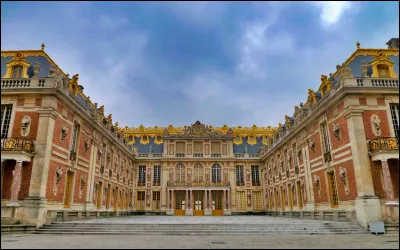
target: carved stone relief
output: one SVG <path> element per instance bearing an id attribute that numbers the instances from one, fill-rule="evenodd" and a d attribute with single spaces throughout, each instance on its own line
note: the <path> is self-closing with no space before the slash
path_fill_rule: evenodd
<path id="1" fill-rule="evenodd" d="M 374 135 L 378 137 L 381 136 L 382 133 L 381 128 L 381 121 L 377 114 L 372 114 L 371 117 L 371 121 L 372 131 Z"/>
<path id="2" fill-rule="evenodd" d="M 28 136 L 30 131 L 31 123 L 31 117 L 27 115 L 25 115 L 22 120 L 21 123 L 21 136 L 24 137 Z"/>

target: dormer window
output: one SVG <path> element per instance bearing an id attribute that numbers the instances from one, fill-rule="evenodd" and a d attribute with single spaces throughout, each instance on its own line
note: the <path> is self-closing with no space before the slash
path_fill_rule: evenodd
<path id="1" fill-rule="evenodd" d="M 12 70 L 12 78 L 22 78 L 23 67 L 19 65 L 17 65 L 13 67 Z"/>
<path id="2" fill-rule="evenodd" d="M 379 77 L 382 78 L 390 78 L 390 76 L 389 69 L 387 65 L 381 65 L 383 64 L 377 66 L 378 70 Z"/>

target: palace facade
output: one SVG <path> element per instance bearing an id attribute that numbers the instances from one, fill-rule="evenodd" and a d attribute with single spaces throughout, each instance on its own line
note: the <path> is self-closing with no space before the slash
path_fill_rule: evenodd
<path id="1" fill-rule="evenodd" d="M 170 215 L 213 216 L 256 213 L 279 216 L 332 219 L 353 219 L 366 228 L 370 221 L 398 222 L 399 180 L 399 152 L 398 148 L 399 128 L 399 39 L 392 38 L 387 44 L 387 48 L 363 49 L 358 42 L 355 52 L 329 76 L 322 75 L 318 91 L 309 89 L 307 99 L 295 107 L 292 116 L 285 115 L 283 122 L 275 126 L 261 127 L 230 127 L 226 125 L 216 127 L 196 121 L 188 126 L 122 128 L 112 121 L 112 115 L 104 114 L 104 107 L 92 102 L 79 83 L 79 75 L 68 76 L 44 51 L 44 43 L 40 50 L 1 51 L 1 205 L 2 221 L 18 221 L 39 226 L 57 219 L 78 219 L 137 213 L 154 213 Z"/>

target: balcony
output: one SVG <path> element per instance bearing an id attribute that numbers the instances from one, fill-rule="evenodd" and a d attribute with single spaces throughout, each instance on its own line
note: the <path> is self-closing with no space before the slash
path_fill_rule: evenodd
<path id="1" fill-rule="evenodd" d="M 176 157 L 185 157 L 185 154 L 183 153 L 178 153 L 177 152 Z"/>
<path id="2" fill-rule="evenodd" d="M 228 187 L 230 186 L 230 182 L 229 181 L 223 182 L 211 182 L 207 181 L 203 182 L 204 181 L 199 182 L 195 182 L 179 181 L 168 181 L 167 184 L 168 187 Z"/>
<path id="3" fill-rule="evenodd" d="M 383 150 L 398 150 L 399 144 L 398 139 L 394 137 L 380 137 L 375 139 L 374 139 L 369 142 L 369 149 L 370 153 L 372 153 Z"/>
<path id="4" fill-rule="evenodd" d="M 213 153 L 212 152 L 211 157 L 221 157 L 221 154 L 219 153 Z"/>
<path id="5" fill-rule="evenodd" d="M 369 152 L 372 158 L 372 161 L 381 160 L 394 159 L 398 159 L 399 155 L 399 143 L 398 138 L 394 137 L 379 137 L 368 142 L 368 146 Z"/>
<path id="6" fill-rule="evenodd" d="M 145 186 L 145 181 L 144 180 L 140 180 L 137 182 L 137 186 L 140 187 Z"/>
<path id="7" fill-rule="evenodd" d="M 1 139 L 1 151 L 17 151 L 24 152 L 29 154 L 33 154 L 34 152 L 34 143 L 32 140 L 28 140 L 23 138 L 3 138 L 5 139 Z"/>
<path id="8" fill-rule="evenodd" d="M 201 153 L 195 153 L 194 152 L 193 157 L 203 157 L 203 154 Z"/>

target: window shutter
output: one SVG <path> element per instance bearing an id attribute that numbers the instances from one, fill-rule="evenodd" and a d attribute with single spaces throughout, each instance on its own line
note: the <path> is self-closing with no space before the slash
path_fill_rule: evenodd
<path id="1" fill-rule="evenodd" d="M 220 154 L 221 152 L 221 143 L 219 142 L 211 142 L 211 153 L 214 154 Z"/>
<path id="2" fill-rule="evenodd" d="M 176 142 L 176 153 L 179 154 L 185 154 L 185 142 Z"/>
<path id="3" fill-rule="evenodd" d="M 202 154 L 203 152 L 203 143 L 201 142 L 194 142 L 194 153 L 197 154 Z"/>

